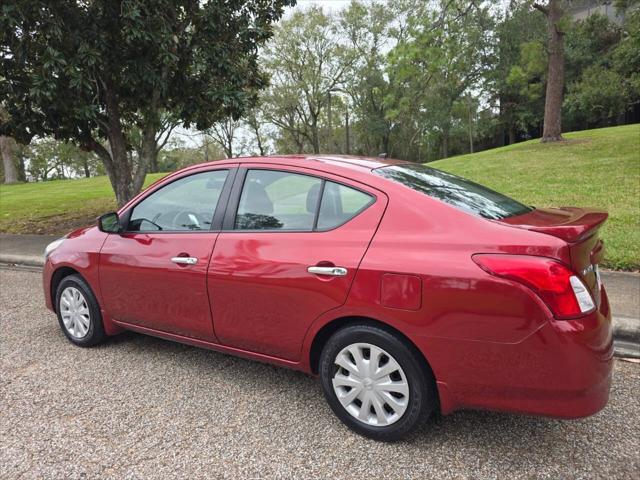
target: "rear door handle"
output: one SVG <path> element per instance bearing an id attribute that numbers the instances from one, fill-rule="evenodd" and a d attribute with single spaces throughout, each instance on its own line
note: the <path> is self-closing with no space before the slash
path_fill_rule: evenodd
<path id="1" fill-rule="evenodd" d="M 348 271 L 345 267 L 327 267 L 315 266 L 311 266 L 306 269 L 310 273 L 319 275 L 336 276 L 343 276 L 347 275 Z"/>
<path id="2" fill-rule="evenodd" d="M 179 257 L 172 257 L 171 260 L 173 263 L 187 265 L 193 265 L 197 263 L 198 259 L 194 257 L 183 257 L 177 256 Z"/>

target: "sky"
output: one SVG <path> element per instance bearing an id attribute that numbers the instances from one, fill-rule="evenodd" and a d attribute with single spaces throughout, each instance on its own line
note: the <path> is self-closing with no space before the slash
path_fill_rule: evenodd
<path id="1" fill-rule="evenodd" d="M 313 4 L 322 6 L 325 11 L 329 11 L 330 10 L 335 12 L 347 7 L 351 0 L 297 0 L 297 5 L 292 9 L 305 8 Z M 495 3 L 499 4 L 503 7 L 507 5 L 509 0 L 495 0 Z M 386 0 L 388 3 L 394 0 Z"/>
<path id="2" fill-rule="evenodd" d="M 321 6 L 326 10 L 339 10 L 345 7 L 349 4 L 350 0 L 297 0 L 297 6 L 293 8 L 298 8 L 300 7 L 305 8 L 313 4 Z"/>

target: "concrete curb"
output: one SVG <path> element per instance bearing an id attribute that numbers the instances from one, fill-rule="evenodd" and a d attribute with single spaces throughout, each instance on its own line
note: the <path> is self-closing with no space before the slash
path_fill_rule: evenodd
<path id="1" fill-rule="evenodd" d="M 20 255 L 0 253 L 0 264 L 8 265 L 36 267 L 44 267 L 44 257 L 40 256 Z"/>
<path id="2" fill-rule="evenodd" d="M 617 356 L 635 358 L 640 359 L 640 319 L 625 317 L 613 317 L 614 335 L 614 340 L 615 352 Z"/>
<path id="3" fill-rule="evenodd" d="M 618 316 L 613 316 L 613 322 L 615 355 L 619 357 L 634 358 L 640 359 L 640 319 L 630 317 Z M 0 266 L 11 268 L 22 268 L 30 270 L 41 270 L 44 264 L 44 256 L 35 256 L 4 254 L 0 254 Z"/>

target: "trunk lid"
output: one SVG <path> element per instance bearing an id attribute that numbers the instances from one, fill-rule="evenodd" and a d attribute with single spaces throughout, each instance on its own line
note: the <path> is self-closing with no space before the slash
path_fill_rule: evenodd
<path id="1" fill-rule="evenodd" d="M 500 222 L 508 225 L 554 236 L 568 242 L 571 260 L 571 266 L 591 291 L 598 307 L 600 303 L 600 279 L 597 265 L 604 259 L 604 242 L 599 238 L 598 231 L 608 217 L 607 212 L 597 209 L 564 207 L 556 209 L 536 209 L 528 213 L 500 220 Z"/>

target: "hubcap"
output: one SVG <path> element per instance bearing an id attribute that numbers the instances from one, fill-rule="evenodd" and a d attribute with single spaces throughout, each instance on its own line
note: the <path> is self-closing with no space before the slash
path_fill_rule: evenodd
<path id="1" fill-rule="evenodd" d="M 335 394 L 342 405 L 353 417 L 366 424 L 376 426 L 384 426 L 392 424 L 400 419 L 406 410 L 409 399 L 409 386 L 405 375 L 399 364 L 392 356 L 382 349 L 374 345 L 366 343 L 356 343 L 346 347 L 339 352 L 335 359 L 335 372 L 332 381 Z"/>
<path id="2" fill-rule="evenodd" d="M 90 326 L 90 312 L 86 300 L 81 292 L 76 287 L 66 287 L 63 291 L 60 297 L 60 311 L 64 326 L 67 332 L 75 338 L 80 339 L 86 336 Z"/>

